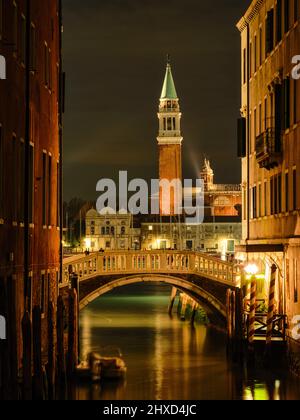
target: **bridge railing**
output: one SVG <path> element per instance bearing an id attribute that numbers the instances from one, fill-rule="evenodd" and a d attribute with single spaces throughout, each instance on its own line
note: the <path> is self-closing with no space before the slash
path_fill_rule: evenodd
<path id="1" fill-rule="evenodd" d="M 238 265 L 233 263 L 223 261 L 217 258 L 198 252 L 162 251 L 113 251 L 94 253 L 87 256 L 74 256 L 66 259 L 64 263 L 64 276 L 63 283 L 68 285 L 70 274 L 74 273 L 78 275 L 81 282 L 82 281 L 93 276 L 98 276 L 110 274 L 142 273 L 181 274 L 200 274 L 211 279 L 227 284 L 236 286 L 237 279 L 240 275 L 240 269 Z"/>

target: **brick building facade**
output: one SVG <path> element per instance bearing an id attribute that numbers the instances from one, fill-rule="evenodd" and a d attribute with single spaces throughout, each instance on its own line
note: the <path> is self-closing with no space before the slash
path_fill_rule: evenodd
<path id="1" fill-rule="evenodd" d="M 2 353 L 4 363 L 8 363 L 11 369 L 10 376 L 13 383 L 16 374 L 20 374 L 22 366 L 22 336 L 21 323 L 25 310 L 32 316 L 33 307 L 40 307 L 42 314 L 42 349 L 43 361 L 47 362 L 48 342 L 48 310 L 50 302 L 56 306 L 60 273 L 61 254 L 60 250 L 61 188 L 61 115 L 62 111 L 61 94 L 62 88 L 61 65 L 61 0 L 6 0 L 0 2 L 0 54 L 6 58 L 7 78 L 0 81 L 0 293 L 0 311 L 7 319 L 7 331 L 6 352 Z"/>

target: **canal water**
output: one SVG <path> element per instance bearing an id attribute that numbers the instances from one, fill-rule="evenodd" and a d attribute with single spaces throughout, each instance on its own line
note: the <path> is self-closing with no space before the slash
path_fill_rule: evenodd
<path id="1" fill-rule="evenodd" d="M 180 321 L 175 314 L 173 318 L 168 317 L 167 310 L 171 289 L 166 286 L 153 284 L 149 285 L 141 284 L 117 289 L 101 297 L 92 303 L 81 312 L 80 349 L 83 358 L 91 351 L 100 352 L 108 347 L 120 348 L 129 370 L 126 379 L 120 382 L 110 382 L 92 385 L 84 384 L 78 385 L 74 397 L 80 400 L 227 400 L 233 399 L 260 400 L 300 399 L 300 381 L 290 375 L 279 372 L 243 372 L 229 366 L 226 359 L 225 338 L 223 334 L 201 325 L 191 328 L 190 323 Z"/>

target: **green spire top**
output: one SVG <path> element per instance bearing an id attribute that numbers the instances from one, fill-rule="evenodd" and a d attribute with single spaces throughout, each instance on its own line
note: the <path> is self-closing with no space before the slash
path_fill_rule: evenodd
<path id="1" fill-rule="evenodd" d="M 170 62 L 170 58 L 168 54 L 166 74 L 160 100 L 161 99 L 170 99 L 170 100 L 174 99 L 178 99 L 178 98 L 173 77 Z"/>

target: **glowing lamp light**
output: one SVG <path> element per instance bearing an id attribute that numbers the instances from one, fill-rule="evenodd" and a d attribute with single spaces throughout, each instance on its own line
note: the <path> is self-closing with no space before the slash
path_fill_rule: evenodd
<path id="1" fill-rule="evenodd" d="M 91 246 L 91 240 L 88 238 L 85 239 L 86 248 L 88 248 L 88 250 Z"/>
<path id="2" fill-rule="evenodd" d="M 255 264 L 248 264 L 245 268 L 245 272 L 250 275 L 254 276 L 258 273 L 259 269 L 257 265 Z"/>

